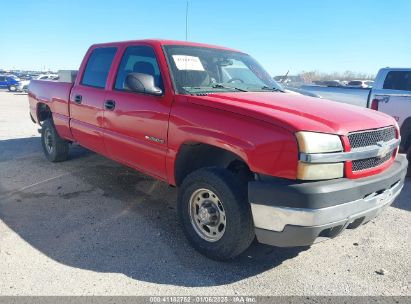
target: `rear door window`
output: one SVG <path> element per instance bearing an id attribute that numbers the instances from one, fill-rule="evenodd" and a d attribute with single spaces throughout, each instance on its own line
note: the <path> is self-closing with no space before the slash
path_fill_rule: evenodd
<path id="1" fill-rule="evenodd" d="M 411 71 L 389 71 L 384 82 L 383 89 L 399 90 L 406 91 L 411 91 Z"/>
<path id="2" fill-rule="evenodd" d="M 98 48 L 93 51 L 90 56 L 87 63 L 82 79 L 81 84 L 88 86 L 99 88 L 104 88 L 106 83 L 110 68 L 116 52 L 118 48 L 110 47 L 105 48 Z"/>

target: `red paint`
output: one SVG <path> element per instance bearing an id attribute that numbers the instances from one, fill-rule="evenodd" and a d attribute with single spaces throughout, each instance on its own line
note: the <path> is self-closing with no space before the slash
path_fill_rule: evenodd
<path id="1" fill-rule="evenodd" d="M 29 97 L 31 115 L 38 121 L 37 110 L 39 102 L 47 104 L 51 110 L 58 133 L 66 139 L 73 140 L 90 149 L 158 178 L 175 185 L 174 169 L 175 161 L 182 144 L 192 142 L 206 143 L 233 152 L 245 161 L 253 172 L 295 180 L 298 160 L 298 148 L 294 133 L 298 131 L 312 131 L 341 135 L 346 152 L 351 150 L 346 136 L 349 132 L 395 125 L 394 119 L 382 113 L 349 105 L 321 99 L 277 92 L 218 93 L 205 96 L 192 96 L 175 94 L 170 76 L 166 59 L 162 49 L 162 45 L 184 45 L 220 48 L 215 46 L 186 42 L 162 40 L 141 40 L 93 45 L 88 51 L 80 67 L 79 73 L 74 85 L 63 83 L 39 81 L 31 81 Z M 117 69 L 126 46 L 147 45 L 152 47 L 155 51 L 162 75 L 165 91 L 163 96 L 152 96 L 113 90 Z M 90 53 L 96 48 L 115 46 L 117 50 L 104 90 L 79 84 Z M 358 173 L 352 173 L 351 163 L 347 162 L 345 168 L 346 178 L 356 178 L 376 174 L 386 169 L 393 160 L 380 167 Z M 104 109 L 104 100 L 115 100 L 116 108 L 112 111 Z M 74 104 L 75 95 L 82 95 L 82 105 Z M 152 136 L 165 142 L 150 141 L 145 136 Z"/>

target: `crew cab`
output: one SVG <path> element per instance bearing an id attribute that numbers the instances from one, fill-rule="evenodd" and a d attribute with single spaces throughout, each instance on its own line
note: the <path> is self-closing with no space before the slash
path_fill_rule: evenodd
<path id="1" fill-rule="evenodd" d="M 368 107 L 373 109 L 393 116 L 400 128 L 400 133 L 402 140 L 400 148 L 400 151 L 405 152 L 409 161 L 411 158 L 411 68 L 383 68 L 379 70 L 376 78 L 375 83 L 368 97 Z M 408 175 L 411 175 L 411 168 L 409 168 Z"/>
<path id="2" fill-rule="evenodd" d="M 193 247 L 210 258 L 222 260 L 234 258 L 247 249 L 255 237 L 262 243 L 283 247 L 311 245 L 316 242 L 336 236 L 346 229 L 355 228 L 368 222 L 394 201 L 403 187 L 408 159 L 397 152 L 400 141 L 399 129 L 395 120 L 386 114 L 341 103 L 286 92 L 252 57 L 242 52 L 227 48 L 196 43 L 162 40 L 142 40 L 99 44 L 89 47 L 74 82 L 32 80 L 29 87 L 30 113 L 33 121 L 40 124 L 43 150 L 47 159 L 53 162 L 68 160 L 70 143 L 75 142 L 98 153 L 156 178 L 178 188 L 178 211 L 183 230 Z"/>

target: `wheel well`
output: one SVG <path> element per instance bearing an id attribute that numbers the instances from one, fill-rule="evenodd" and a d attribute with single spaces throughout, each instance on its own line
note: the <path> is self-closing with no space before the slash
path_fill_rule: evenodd
<path id="1" fill-rule="evenodd" d="M 52 117 L 52 113 L 50 109 L 47 105 L 43 103 L 39 103 L 37 106 L 37 115 L 39 123 L 40 123 L 45 120 Z"/>
<path id="2" fill-rule="evenodd" d="M 187 175 L 198 169 L 208 167 L 215 167 L 226 168 L 233 172 L 239 174 L 242 178 L 247 179 L 252 178 L 253 175 L 245 161 L 235 154 L 229 151 L 211 145 L 200 143 L 188 143 L 182 145 L 177 155 L 177 158 L 175 164 L 175 175 L 176 185 L 179 186 Z"/>

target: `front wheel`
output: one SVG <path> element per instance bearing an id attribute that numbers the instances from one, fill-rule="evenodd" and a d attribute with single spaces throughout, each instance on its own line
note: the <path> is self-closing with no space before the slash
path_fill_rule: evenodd
<path id="1" fill-rule="evenodd" d="M 186 177 L 179 191 L 178 208 L 180 218 L 187 239 L 196 250 L 208 257 L 217 260 L 226 260 L 231 259 L 239 255 L 249 247 L 254 238 L 254 229 L 251 212 L 250 204 L 248 203 L 246 185 L 234 174 L 228 170 L 217 168 L 206 168 L 195 171 Z"/>
<path id="2" fill-rule="evenodd" d="M 50 119 L 46 119 L 43 123 L 41 132 L 42 144 L 44 153 L 47 159 L 52 162 L 59 162 L 67 160 L 69 152 L 69 142 L 61 138 L 58 134 L 54 125 L 53 121 Z"/>

